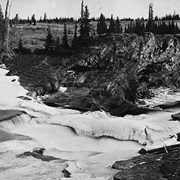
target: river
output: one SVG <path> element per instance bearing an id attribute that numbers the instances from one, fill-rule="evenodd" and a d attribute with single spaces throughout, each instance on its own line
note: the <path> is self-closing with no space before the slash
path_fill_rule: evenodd
<path id="1" fill-rule="evenodd" d="M 83 114 L 78 111 L 58 108 L 53 107 L 49 107 L 36 100 L 29 97 L 25 100 L 18 97 L 27 97 L 27 90 L 20 86 L 17 76 L 8 77 L 4 75 L 9 71 L 1 68 L 0 71 L 0 150 L 0 179 L 5 180 L 12 180 L 16 179 L 21 180 L 27 179 L 31 180 L 40 179 L 66 179 L 62 170 L 65 169 L 71 173 L 70 179 L 75 180 L 104 180 L 111 179 L 116 172 L 110 167 L 115 161 L 128 159 L 137 155 L 139 150 L 142 148 L 150 149 L 156 147 L 177 143 L 176 138 L 176 133 L 180 132 L 180 123 L 177 121 L 170 121 L 171 115 L 180 111 L 180 107 L 176 107 L 161 111 L 157 111 L 137 116 L 128 115 L 124 117 L 114 117 L 104 112 L 88 112 Z M 52 156 L 57 159 L 50 161 L 43 161 L 32 156 L 25 156 L 23 152 L 31 152 L 41 148 L 45 149 L 43 155 L 48 157 Z M 177 99 L 180 95 L 171 94 L 171 96 L 165 93 L 161 100 L 167 101 L 167 99 L 172 101 Z M 155 99 L 150 102 L 159 102 Z"/>

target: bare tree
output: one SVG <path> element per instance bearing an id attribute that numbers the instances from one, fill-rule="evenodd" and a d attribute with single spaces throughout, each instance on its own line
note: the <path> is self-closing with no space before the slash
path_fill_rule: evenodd
<path id="1" fill-rule="evenodd" d="M 9 20 L 11 8 L 11 5 L 9 0 L 7 0 L 5 11 L 5 15 L 3 20 L 4 22 L 4 31 L 1 38 L 2 42 L 2 48 L 0 56 L 0 62 L 1 64 L 4 57 L 5 56 L 9 57 L 13 54 L 10 52 L 9 45 Z"/>

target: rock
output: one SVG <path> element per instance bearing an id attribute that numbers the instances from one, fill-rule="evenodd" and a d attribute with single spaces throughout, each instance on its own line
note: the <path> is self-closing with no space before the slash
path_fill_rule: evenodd
<path id="1" fill-rule="evenodd" d="M 143 148 L 141 149 L 140 149 L 138 153 L 141 154 L 146 154 L 148 152 Z"/>
<path id="2" fill-rule="evenodd" d="M 173 120 L 177 120 L 180 121 L 180 113 L 175 114 L 171 115 L 171 116 Z"/>
<path id="3" fill-rule="evenodd" d="M 32 152 L 28 151 L 29 152 L 24 152 L 24 153 L 17 156 L 17 157 L 22 158 L 22 157 L 31 156 L 35 158 L 39 159 L 43 161 L 49 162 L 50 161 L 57 160 L 62 162 L 60 163 L 66 162 L 66 160 L 58 158 L 51 156 L 47 156 L 42 154 L 44 150 L 42 147 L 41 149 L 40 149 L 36 151 L 36 150 Z"/>
<path id="4" fill-rule="evenodd" d="M 33 152 L 38 154 L 43 155 L 43 153 L 45 149 L 43 148 L 40 148 L 33 150 Z"/>
<path id="5" fill-rule="evenodd" d="M 67 107 L 86 111 L 91 111 L 101 109 L 115 116 L 123 116 L 127 114 L 137 115 L 145 112 L 145 110 L 137 107 L 135 103 L 137 96 L 140 98 L 149 98 L 154 95 L 149 90 L 150 86 L 168 85 L 173 86 L 180 86 L 179 69 L 179 60 L 180 54 L 178 50 L 175 54 L 174 51 L 174 47 L 179 48 L 178 39 L 174 45 L 173 36 L 164 38 L 155 36 L 151 33 L 146 33 L 144 37 L 138 36 L 134 34 L 127 34 L 115 35 L 101 39 L 101 43 L 98 45 L 89 47 L 76 54 L 65 55 L 67 60 L 69 57 L 69 62 L 67 66 L 63 65 L 52 65 L 53 57 L 47 57 L 30 55 L 26 56 L 18 56 L 14 58 L 8 66 L 10 71 L 9 75 L 15 74 L 19 76 L 21 85 L 23 86 L 31 92 L 31 96 L 36 100 L 38 96 L 49 93 L 47 94 L 53 94 L 43 101 L 48 105 L 53 106 Z M 158 49 L 166 39 L 169 47 L 164 48 L 164 52 L 160 52 Z M 58 92 L 60 86 L 67 87 L 66 91 Z M 173 45 L 172 48 L 169 44 L 170 40 Z"/>
<path id="6" fill-rule="evenodd" d="M 23 96 L 19 96 L 16 98 L 21 98 L 19 99 L 30 101 L 31 99 L 31 98 Z"/>
<path id="7" fill-rule="evenodd" d="M 61 171 L 63 172 L 61 173 L 63 173 L 65 178 L 70 178 L 71 177 L 71 173 L 65 169 Z"/>
<path id="8" fill-rule="evenodd" d="M 60 105 L 56 103 L 44 101 L 43 103 L 47 105 L 47 106 L 54 107 L 60 107 Z"/>
<path id="9" fill-rule="evenodd" d="M 136 180 L 155 180 L 155 179 L 159 180 L 163 180 L 167 179 L 172 180 L 176 180 L 180 179 L 180 153 L 179 155 L 180 147 L 178 146 L 173 146 L 175 147 L 171 148 L 169 152 L 167 153 L 164 151 L 158 154 L 152 154 L 140 155 L 133 158 L 129 160 L 123 161 L 117 161 L 112 167 L 121 171 L 114 175 L 114 180 L 131 180 L 129 179 Z"/>
<path id="10" fill-rule="evenodd" d="M 180 141 L 180 133 L 177 133 L 177 141 Z"/>
<path id="11" fill-rule="evenodd" d="M 100 106 L 104 107 L 102 109 L 108 112 L 112 115 L 117 116 L 125 116 L 127 114 L 136 115 L 145 113 L 146 111 L 145 109 L 137 107 L 137 106 L 132 103 L 131 103 L 127 101 L 121 100 L 120 101 L 118 97 L 113 97 L 109 99 L 102 105 Z"/>
<path id="12" fill-rule="evenodd" d="M 180 101 L 177 101 L 173 102 L 168 102 L 157 106 L 163 109 L 173 108 L 178 107 L 180 106 Z"/>

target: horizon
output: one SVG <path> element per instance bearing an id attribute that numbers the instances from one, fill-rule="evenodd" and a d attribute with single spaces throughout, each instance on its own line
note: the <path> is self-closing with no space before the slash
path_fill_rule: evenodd
<path id="1" fill-rule="evenodd" d="M 177 7 L 180 7 L 180 0 L 125 0 L 127 1 L 121 0 L 84 0 L 84 5 L 87 5 L 90 13 L 90 18 L 96 17 L 95 18 L 99 17 L 101 13 L 106 17 L 110 17 L 112 13 L 114 18 L 118 17 L 117 16 L 121 19 L 126 18 L 131 18 L 135 19 L 144 17 L 143 18 L 147 19 L 148 15 L 149 3 L 153 3 L 154 16 L 162 17 L 169 14 L 173 15 L 175 11 L 177 15 L 180 14 L 180 9 Z M 47 14 L 47 18 L 66 17 L 72 17 L 76 19 L 80 17 L 80 13 L 81 5 L 82 0 L 31 0 L 31 2 L 24 0 L 10 0 L 10 3 L 12 3 L 11 14 L 11 18 L 15 17 L 16 14 L 18 14 L 20 18 L 24 19 L 25 18 L 30 17 L 35 14 L 36 19 L 43 18 L 45 12 Z M 1 6 L 2 4 L 3 11 L 5 11 L 6 0 L 2 0 Z"/>

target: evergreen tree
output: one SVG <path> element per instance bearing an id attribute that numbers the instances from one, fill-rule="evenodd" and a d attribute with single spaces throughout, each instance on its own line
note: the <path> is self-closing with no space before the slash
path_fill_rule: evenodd
<path id="1" fill-rule="evenodd" d="M 41 23 L 42 21 L 42 17 L 40 16 L 39 22 Z"/>
<path id="2" fill-rule="evenodd" d="M 97 34 L 100 35 L 106 33 L 107 33 L 107 25 L 105 21 L 106 20 L 104 15 L 102 14 L 101 13 L 99 20 L 99 22 L 97 24 Z"/>
<path id="3" fill-rule="evenodd" d="M 29 17 L 28 15 L 27 20 L 27 24 L 31 24 Z"/>
<path id="4" fill-rule="evenodd" d="M 125 26 L 124 31 L 124 33 L 128 33 L 128 28 L 129 27 Z"/>
<path id="5" fill-rule="evenodd" d="M 144 35 L 145 31 L 145 26 L 144 21 L 140 21 L 140 35 Z"/>
<path id="6" fill-rule="evenodd" d="M 55 51 L 56 55 L 58 55 L 62 52 L 62 48 L 60 42 L 60 38 L 58 36 L 55 43 Z"/>
<path id="7" fill-rule="evenodd" d="M 115 32 L 119 34 L 120 32 L 121 34 L 121 26 L 120 21 L 118 16 L 115 23 Z"/>
<path id="8" fill-rule="evenodd" d="M 153 31 L 154 22 L 153 13 L 153 5 L 152 2 L 149 6 L 149 13 L 148 22 L 146 26 L 146 31 L 154 32 Z"/>
<path id="9" fill-rule="evenodd" d="M 111 15 L 110 23 L 108 31 L 110 32 L 108 33 L 114 33 L 115 31 L 115 23 L 113 17 L 113 15 Z"/>
<path id="10" fill-rule="evenodd" d="M 62 41 L 62 45 L 64 50 L 68 50 L 69 48 L 68 39 L 67 34 L 67 30 L 65 22 L 64 25 L 64 31 Z"/>
<path id="11" fill-rule="evenodd" d="M 34 26 L 36 26 L 36 21 L 35 14 L 33 14 L 31 20 Z"/>
<path id="12" fill-rule="evenodd" d="M 175 34 L 180 33 L 180 28 L 179 30 L 178 26 L 176 22 L 175 30 Z"/>
<path id="13" fill-rule="evenodd" d="M 54 49 L 54 41 L 53 37 L 51 33 L 50 27 L 48 27 L 48 33 L 46 37 L 45 44 L 45 49 L 49 55 L 50 52 L 51 54 Z"/>
<path id="14" fill-rule="evenodd" d="M 81 7 L 81 12 L 80 25 L 80 36 L 82 40 L 84 33 L 84 4 L 83 0 L 82 0 Z"/>
<path id="15" fill-rule="evenodd" d="M 78 45 L 77 32 L 77 22 L 75 22 L 75 27 L 74 36 L 72 42 L 72 47 L 75 51 L 76 50 L 78 49 Z"/>
<path id="16" fill-rule="evenodd" d="M 84 5 L 82 0 L 81 7 L 81 12 L 80 27 L 80 37 L 82 41 L 85 41 L 89 38 L 90 34 L 90 24 L 89 15 L 89 11 L 87 6 L 86 5 L 84 10 Z"/>
<path id="17" fill-rule="evenodd" d="M 18 24 L 19 20 L 19 15 L 17 13 L 14 19 L 13 18 L 13 23 L 16 24 Z"/>
<path id="18" fill-rule="evenodd" d="M 155 21 L 158 21 L 159 20 L 157 15 L 156 17 L 155 15 Z"/>
<path id="19" fill-rule="evenodd" d="M 90 26 L 89 15 L 89 11 L 87 5 L 85 6 L 84 17 L 84 29 L 83 27 L 84 32 L 82 33 L 85 35 L 83 35 L 85 39 L 88 39 L 90 35 Z"/>
<path id="20" fill-rule="evenodd" d="M 171 34 L 175 34 L 176 33 L 174 21 L 172 21 L 171 26 Z"/>
<path id="21" fill-rule="evenodd" d="M 47 14 L 45 12 L 44 15 L 43 22 L 46 23 L 47 21 Z"/>

